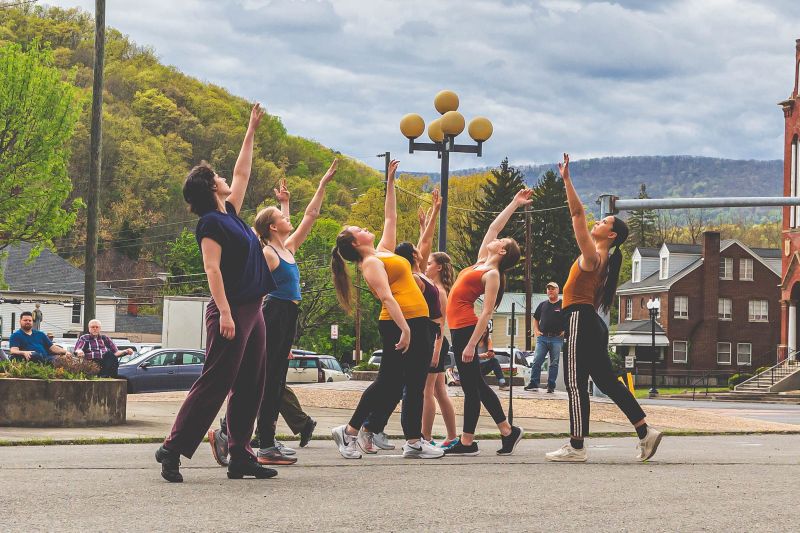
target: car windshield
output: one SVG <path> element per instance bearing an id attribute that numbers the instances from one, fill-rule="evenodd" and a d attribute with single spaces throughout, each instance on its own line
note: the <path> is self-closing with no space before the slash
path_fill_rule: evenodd
<path id="1" fill-rule="evenodd" d="M 144 359 L 147 353 L 140 353 L 134 352 L 133 354 L 124 356 L 119 359 L 120 364 L 130 364 L 134 363 L 138 364 Z"/>

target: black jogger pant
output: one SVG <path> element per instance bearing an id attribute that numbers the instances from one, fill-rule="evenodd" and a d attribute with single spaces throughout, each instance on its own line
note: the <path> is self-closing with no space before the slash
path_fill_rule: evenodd
<path id="1" fill-rule="evenodd" d="M 584 437 L 589 434 L 589 422 L 590 406 L 588 388 L 588 379 L 590 375 L 596 386 L 611 399 L 623 412 L 632 424 L 644 419 L 645 414 L 632 394 L 617 378 L 613 370 L 608 353 L 608 327 L 593 306 L 588 304 L 578 304 L 567 307 L 562 311 L 567 324 L 565 340 L 564 363 L 564 377 L 569 399 L 571 436 Z"/>
<path id="2" fill-rule="evenodd" d="M 383 354 L 377 378 L 364 392 L 349 423 L 353 428 L 360 428 L 371 413 L 391 413 L 399 398 L 403 397 L 401 423 L 406 440 L 422 438 L 421 423 L 424 393 L 424 388 L 432 355 L 430 336 L 431 330 L 428 317 L 407 319 L 411 332 L 410 346 L 406 353 L 402 353 L 395 348 L 401 334 L 399 327 L 391 320 L 379 320 L 379 329 L 382 339 Z M 367 430 L 374 431 L 372 427 L 367 426 Z"/>
<path id="3" fill-rule="evenodd" d="M 479 358 L 476 353 L 471 362 L 465 363 L 462 358 L 462 354 L 471 336 L 475 330 L 475 326 L 468 326 L 463 328 L 451 329 L 452 347 L 459 374 L 461 386 L 464 393 L 464 416 L 463 429 L 464 433 L 474 434 L 480 414 L 481 402 L 497 424 L 506 420 L 506 416 L 498 397 L 485 381 L 481 371 Z"/>

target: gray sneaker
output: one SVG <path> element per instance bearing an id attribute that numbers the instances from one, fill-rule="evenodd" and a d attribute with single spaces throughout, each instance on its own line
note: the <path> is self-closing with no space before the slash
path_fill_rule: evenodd
<path id="1" fill-rule="evenodd" d="M 442 457 L 445 455 L 444 450 L 431 445 L 431 444 L 423 439 L 421 439 L 413 444 L 406 442 L 403 447 L 403 458 L 428 459 L 437 459 Z"/>
<path id="2" fill-rule="evenodd" d="M 637 445 L 638 452 L 637 457 L 640 461 L 645 461 L 649 459 L 655 454 L 663 436 L 661 432 L 649 426 L 645 438 L 641 439 Z"/>
<path id="3" fill-rule="evenodd" d="M 221 466 L 228 466 L 229 461 L 228 456 L 228 447 L 227 436 L 219 429 L 214 430 L 209 430 L 208 437 L 211 448 L 212 454 L 216 462 Z"/>
<path id="4" fill-rule="evenodd" d="M 387 436 L 384 431 L 379 433 L 373 433 L 373 444 L 377 447 L 382 450 L 393 450 L 397 447 L 389 441 Z"/>
<path id="5" fill-rule="evenodd" d="M 346 459 L 360 459 L 362 456 L 361 452 L 357 449 L 356 438 L 355 436 L 346 435 L 346 424 L 332 429 L 332 435 L 335 443 L 341 455 Z"/>
<path id="6" fill-rule="evenodd" d="M 374 435 L 371 431 L 366 431 L 362 426 L 359 431 L 356 440 L 358 446 L 364 453 L 371 454 L 376 454 L 378 450 L 374 443 Z"/>
<path id="7" fill-rule="evenodd" d="M 274 441 L 274 445 L 283 455 L 290 456 L 296 455 L 296 450 L 285 446 L 284 444 L 278 441 Z"/>

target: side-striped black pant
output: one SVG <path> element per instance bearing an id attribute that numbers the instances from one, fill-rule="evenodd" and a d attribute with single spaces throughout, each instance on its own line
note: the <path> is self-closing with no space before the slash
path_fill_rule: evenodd
<path id="1" fill-rule="evenodd" d="M 562 310 L 567 324 L 565 342 L 564 377 L 569 399 L 571 436 L 584 437 L 589 434 L 589 422 L 590 406 L 588 388 L 588 377 L 592 377 L 594 384 L 620 408 L 632 424 L 644 419 L 645 414 L 632 394 L 617 378 L 613 370 L 608 353 L 608 327 L 592 305 L 576 304 Z"/>

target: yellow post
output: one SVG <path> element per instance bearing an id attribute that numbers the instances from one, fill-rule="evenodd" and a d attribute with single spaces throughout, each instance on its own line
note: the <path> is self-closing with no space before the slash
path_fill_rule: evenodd
<path id="1" fill-rule="evenodd" d="M 634 384 L 632 376 L 632 373 L 628 372 L 627 371 L 627 375 L 628 387 L 629 389 L 632 394 L 634 393 Z"/>

